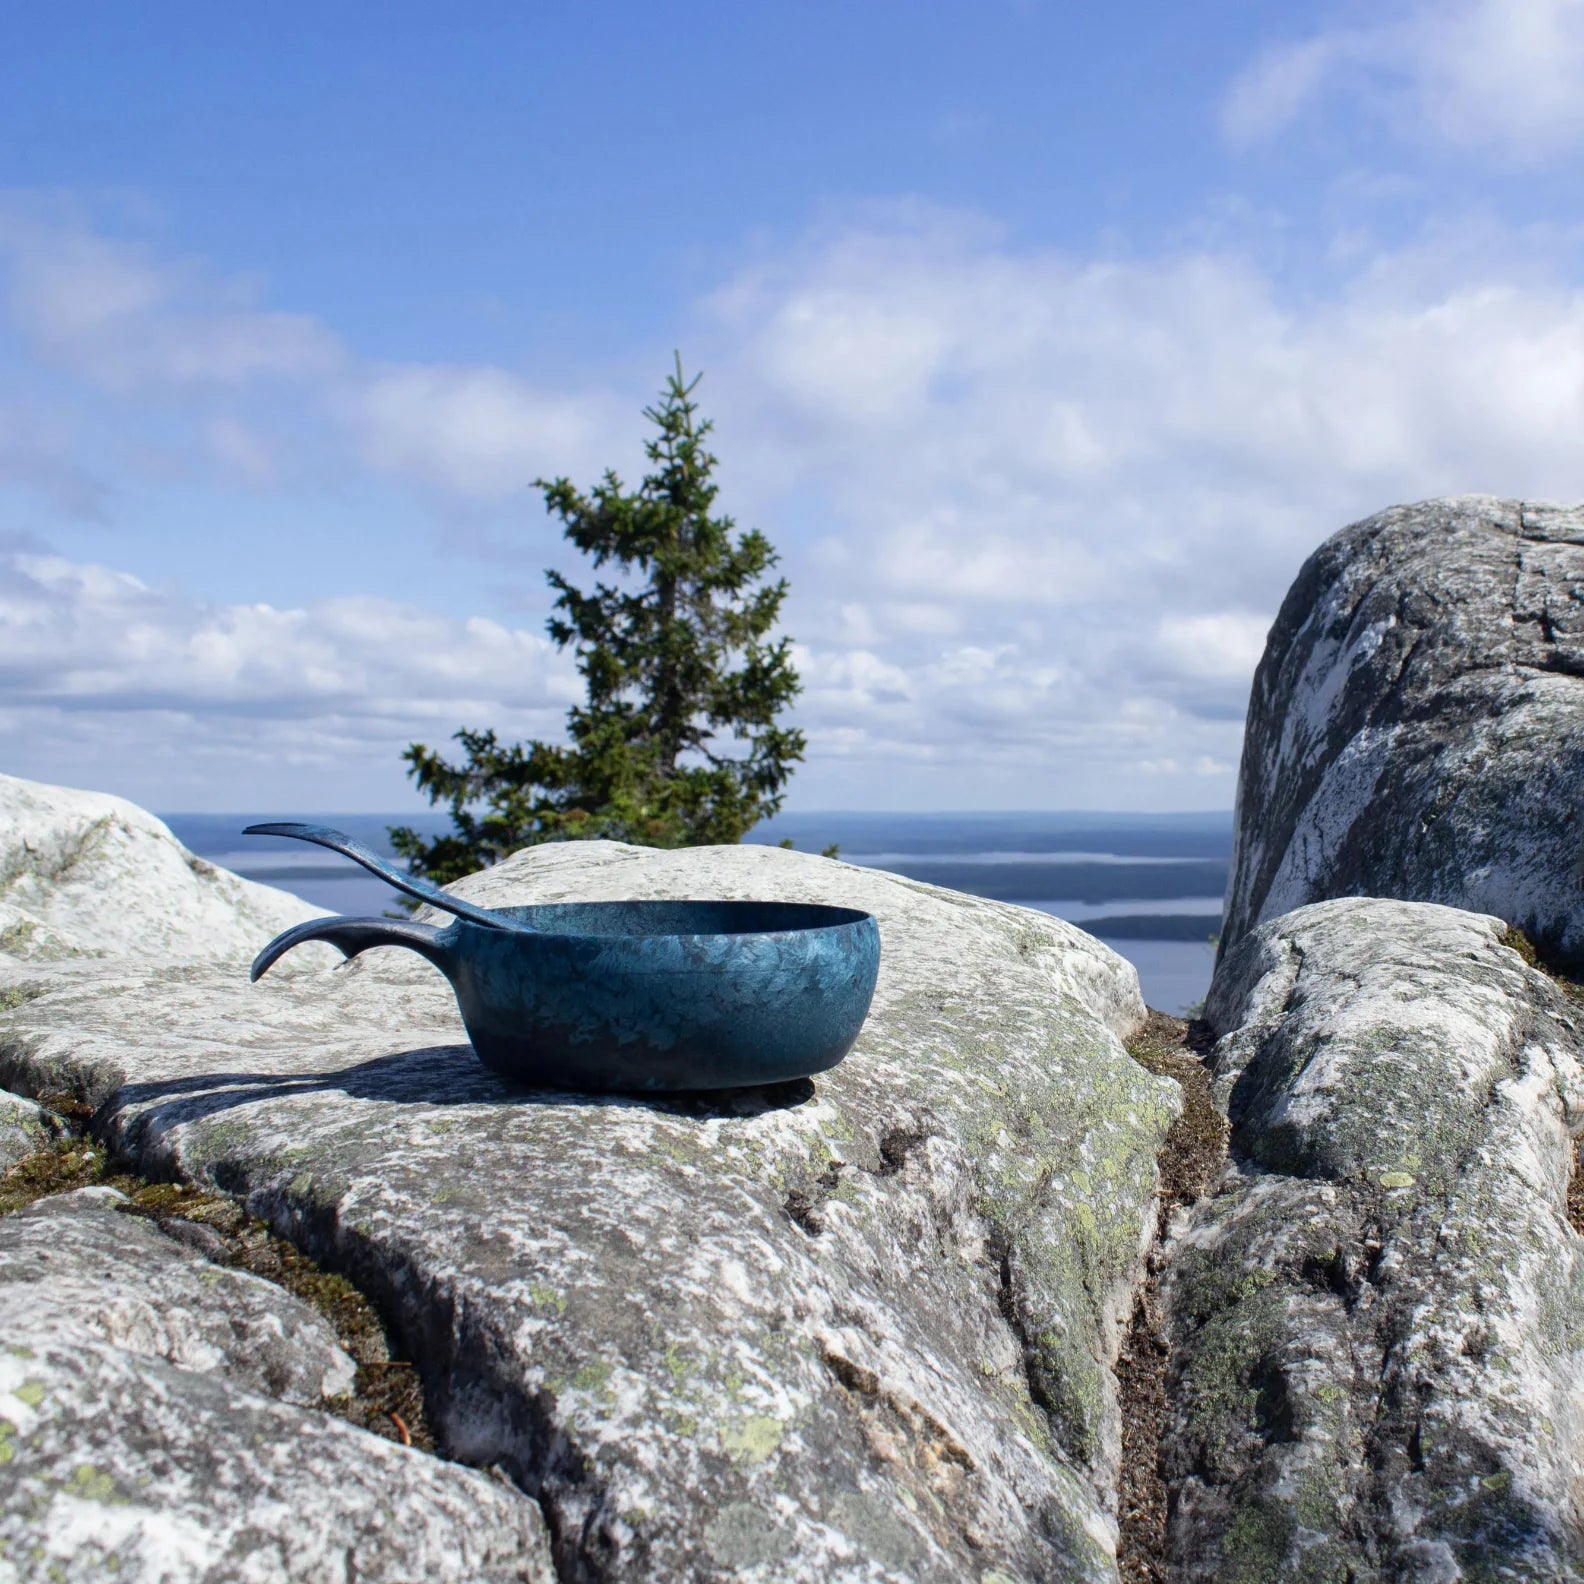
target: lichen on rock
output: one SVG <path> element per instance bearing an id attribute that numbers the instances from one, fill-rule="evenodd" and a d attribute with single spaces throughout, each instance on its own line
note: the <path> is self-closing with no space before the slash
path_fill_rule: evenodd
<path id="1" fill-rule="evenodd" d="M 68 1330 L 8 1326 L 0 1343 L 0 1569 L 16 1578 L 62 1584 L 102 1584 L 106 1579 L 159 1580 L 164 1584 L 211 1584 L 236 1578 L 276 1584 L 347 1578 L 382 1584 L 429 1578 L 449 1584 L 550 1584 L 555 1577 L 537 1508 L 488 1477 L 379 1440 L 332 1418 L 243 1388 L 218 1372 L 196 1372 Z"/>
<path id="2" fill-rule="evenodd" d="M 1221 1036 L 1213 1055 L 1216 1089 L 1232 1123 L 1233 1168 L 1176 1250 L 1166 1289 L 1177 1356 L 1166 1462 L 1178 1495 L 1170 1542 L 1178 1576 L 1191 1581 L 1448 1580 L 1573 1578 L 1584 1565 L 1579 1469 L 1584 1452 L 1584 1245 L 1566 1218 L 1574 1135 L 1584 1124 L 1584 1010 L 1509 948 L 1502 921 L 1439 906 L 1355 898 L 1310 905 L 1252 931 L 1221 963 L 1205 1014 Z"/>
<path id="3" fill-rule="evenodd" d="M 64 1130 L 59 1120 L 48 1109 L 29 1099 L 0 1090 L 0 1174 L 4 1173 L 25 1156 L 47 1146 L 63 1136 Z M 19 999 L 14 1005 L 24 1004 Z"/>

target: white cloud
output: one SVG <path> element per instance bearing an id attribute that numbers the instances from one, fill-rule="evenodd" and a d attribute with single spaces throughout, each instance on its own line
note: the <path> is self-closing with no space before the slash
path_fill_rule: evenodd
<path id="1" fill-rule="evenodd" d="M 1450 10 L 1426 8 L 1413 19 L 1423 63 L 1415 73 L 1424 109 L 1443 137 L 1456 144 L 1497 146 L 1521 154 L 1540 154 L 1576 144 L 1584 133 L 1584 5 L 1578 0 L 1473 0 Z"/>
<path id="2" fill-rule="evenodd" d="M 1159 643 L 1169 662 L 1192 676 L 1238 680 L 1246 687 L 1263 652 L 1271 621 L 1268 616 L 1239 613 L 1219 613 L 1190 616 L 1166 616 L 1159 622 Z"/>
<path id="3" fill-rule="evenodd" d="M 1453 146 L 1530 159 L 1576 146 L 1584 135 L 1584 4 L 1577 0 L 1418 0 L 1413 4 L 1382 7 L 1377 20 L 1363 26 L 1343 24 L 1263 54 L 1234 80 L 1221 108 L 1222 129 L 1232 144 L 1245 146 L 1277 136 L 1326 97 L 1357 99 L 1409 137 L 1431 136 Z"/>
<path id="4" fill-rule="evenodd" d="M 1268 50 L 1234 79 L 1221 110 L 1222 133 L 1235 145 L 1248 146 L 1285 131 L 1327 86 L 1327 79 L 1363 56 L 1368 57 L 1368 36 L 1355 33 L 1316 36 L 1292 45 Z"/>
<path id="5" fill-rule="evenodd" d="M 711 302 L 720 348 L 716 393 L 729 417 L 734 476 L 761 480 L 767 508 L 793 465 L 800 494 L 824 493 L 831 532 L 812 562 L 848 604 L 900 599 L 965 612 L 975 603 L 1040 611 L 1110 602 L 1147 608 L 1149 628 L 1167 598 L 1192 613 L 1273 610 L 1304 552 L 1345 521 L 1397 500 L 1470 489 L 1566 495 L 1577 487 L 1577 435 L 1584 430 L 1584 292 L 1537 278 L 1515 283 L 1508 259 L 1469 252 L 1453 274 L 1428 262 L 1446 252 L 1441 236 L 1398 256 L 1372 256 L 1327 296 L 1288 303 L 1265 272 L 1236 255 L 1192 254 L 1125 262 L 1087 262 L 1056 251 L 1016 250 L 978 233 L 942 245 L 941 226 L 838 241 L 747 272 Z M 883 411 L 838 396 L 849 377 L 867 392 L 879 366 L 892 399 Z M 798 361 L 790 366 L 782 337 L 786 303 L 800 304 Z M 880 329 L 855 342 L 852 323 L 886 328 L 905 344 L 889 350 Z"/>
<path id="6" fill-rule="evenodd" d="M 262 307 L 256 286 L 218 276 L 198 263 L 164 259 L 146 245 L 102 237 L 69 205 L 14 198 L 0 203 L 0 251 L 10 316 L 40 362 L 82 377 L 118 398 L 193 404 L 207 396 L 253 397 L 257 413 L 226 410 L 199 420 L 197 445 L 234 478 L 253 488 L 271 487 L 293 472 L 284 453 L 321 450 L 327 432 L 363 469 L 421 485 L 434 496 L 461 503 L 496 503 L 523 493 L 540 474 L 598 472 L 615 458 L 641 462 L 630 404 L 601 391 L 586 395 L 535 386 L 514 372 L 486 365 L 378 364 L 353 356 L 330 329 L 314 316 Z M 0 413 L 0 478 L 24 482 L 89 513 L 103 492 L 63 464 L 58 450 L 35 434 L 18 439 Z"/>
<path id="7" fill-rule="evenodd" d="M 236 282 L 216 282 L 199 266 L 158 260 L 146 247 L 101 238 L 69 211 L 14 201 L 0 208 L 0 254 L 9 266 L 9 303 L 13 317 L 41 353 L 109 389 L 130 394 L 151 388 L 236 387 L 261 378 L 298 379 L 321 376 L 335 367 L 342 355 L 337 339 L 312 316 L 256 308 L 252 293 Z"/>
<path id="8" fill-rule="evenodd" d="M 607 465 L 611 457 L 600 453 L 598 442 L 619 431 L 609 398 L 569 396 L 566 392 L 536 389 L 514 375 L 493 367 L 397 366 L 349 383 L 336 400 L 337 410 L 350 427 L 365 463 L 378 472 L 407 477 L 464 500 L 502 500 L 529 490 L 535 477 Z M 620 414 L 622 429 L 633 428 L 631 413 Z"/>
<path id="9" fill-rule="evenodd" d="M 458 620 L 372 597 L 329 600 L 302 608 L 198 604 L 115 569 L 53 556 L 13 554 L 0 558 L 0 687 L 5 699 L 6 763 L 19 773 L 63 777 L 36 762 L 50 743 L 69 759 L 72 746 L 103 732 L 106 742 L 125 737 L 135 721 L 142 760 L 178 757 L 200 744 L 211 770 L 245 787 L 248 766 L 263 754 L 342 782 L 362 774 L 389 785 L 399 781 L 401 749 L 417 737 L 439 746 L 459 724 L 493 724 L 518 735 L 557 736 L 568 702 L 580 695 L 570 664 L 539 634 L 480 619 Z"/>

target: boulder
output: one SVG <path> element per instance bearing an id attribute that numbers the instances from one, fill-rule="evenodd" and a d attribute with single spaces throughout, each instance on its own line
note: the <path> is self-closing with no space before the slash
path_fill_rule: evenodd
<path id="1" fill-rule="evenodd" d="M 1558 1580 L 1584 1577 L 1584 1243 L 1567 1218 L 1574 1134 L 1584 1123 L 1584 1007 L 1505 945 L 1501 920 L 1427 904 L 1341 898 L 1299 909 L 1248 934 L 1221 963 L 1205 1014 L 1220 1037 L 1212 1056 L 1215 1090 L 1231 1121 L 1232 1168 L 1175 1247 L 1164 1288 L 1174 1357 L 1164 1471 L 1177 1492 L 1171 1531 L 1172 1562 L 1181 1580 L 1449 1584 L 1460 1579 Z"/>
<path id="2" fill-rule="evenodd" d="M 1178 1106 L 1177 1087 L 1132 1063 L 1120 1041 L 1144 1016 L 1132 967 L 1063 921 L 799 853 L 751 846 L 666 852 L 580 842 L 528 851 L 455 889 L 489 905 L 573 897 L 772 897 L 864 907 L 880 919 L 883 966 L 870 1021 L 845 1063 L 811 1081 L 711 1096 L 595 1097 L 509 1088 L 471 1055 L 448 986 L 424 961 L 401 951 L 373 951 L 335 970 L 296 952 L 254 987 L 237 966 L 102 961 L 45 976 L 43 990 L 0 1016 L 0 1078 L 31 1093 L 68 1087 L 98 1107 L 95 1130 L 149 1172 L 221 1185 L 376 1300 L 423 1371 L 431 1421 L 452 1456 L 505 1469 L 546 1511 L 562 1579 L 1113 1580 L 1118 1416 L 1111 1368 L 1154 1217 L 1157 1148 Z"/>
<path id="3" fill-rule="evenodd" d="M 1234 857 L 1221 940 L 1223 955 L 1254 925 L 1311 902 L 1350 894 L 1436 902 L 1502 917 L 1563 959 L 1584 953 L 1584 509 L 1469 495 L 1395 508 L 1341 530 L 1308 559 L 1282 605 L 1254 679 L 1239 782 Z"/>
<path id="4" fill-rule="evenodd" d="M 329 1579 L 402 1584 L 421 1579 L 457 1584 L 549 1584 L 556 1579 L 539 1510 L 517 1492 L 487 1476 L 377 1438 L 329 1415 L 289 1405 L 238 1385 L 226 1370 L 193 1371 L 97 1338 L 91 1328 L 38 1324 L 35 1306 L 13 1309 L 9 1284 L 0 1300 L 6 1319 L 0 1338 L 0 1576 L 25 1584 L 103 1584 L 108 1579 L 166 1584 L 305 1584 Z"/>
<path id="5" fill-rule="evenodd" d="M 27 1333 L 111 1344 L 123 1351 L 165 1361 L 189 1371 L 220 1374 L 240 1385 L 290 1403 L 312 1406 L 353 1389 L 356 1371 L 325 1319 L 281 1288 L 250 1273 L 217 1265 L 144 1218 L 122 1212 L 125 1196 L 109 1188 L 89 1188 L 48 1198 L 0 1220 L 0 1329 L 11 1335 Z"/>
<path id="6" fill-rule="evenodd" d="M 110 795 L 55 787 L 0 774 L 0 963 L 63 961 L 99 957 L 167 962 L 247 958 L 260 939 L 324 912 L 287 893 L 243 879 L 188 852 L 160 820 L 131 803 Z"/>

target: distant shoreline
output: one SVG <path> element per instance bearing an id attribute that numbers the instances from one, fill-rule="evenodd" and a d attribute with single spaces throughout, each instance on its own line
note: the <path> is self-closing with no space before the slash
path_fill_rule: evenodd
<path id="1" fill-rule="evenodd" d="M 1125 814 L 1065 812 L 886 814 L 867 812 L 783 815 L 749 833 L 751 844 L 772 845 L 787 837 L 805 854 L 837 842 L 842 858 L 928 883 L 1056 915 L 1114 946 L 1137 966 L 1148 1004 L 1177 1011 L 1202 999 L 1208 987 L 1232 851 L 1232 814 L 1227 813 Z M 356 916 L 381 914 L 397 904 L 391 889 L 353 865 L 289 839 L 242 837 L 248 823 L 290 819 L 331 824 L 393 858 L 386 829 L 405 823 L 428 835 L 450 828 L 447 814 L 332 814 L 275 809 L 256 812 L 160 815 L 178 838 L 197 855 L 255 881 L 280 887 L 331 911 Z"/>

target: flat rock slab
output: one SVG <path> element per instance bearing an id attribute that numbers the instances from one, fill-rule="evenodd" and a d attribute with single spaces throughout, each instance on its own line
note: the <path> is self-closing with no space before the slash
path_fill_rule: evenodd
<path id="1" fill-rule="evenodd" d="M 190 853 L 157 818 L 124 799 L 0 775 L 0 963 L 53 962 L 100 957 L 166 962 L 248 958 L 261 940 L 323 911 L 284 892 L 243 879 Z"/>
<path id="2" fill-rule="evenodd" d="M 1223 955 L 1255 923 L 1332 896 L 1363 895 L 1435 902 L 1503 917 L 1561 956 L 1584 954 L 1584 508 L 1470 496 L 1394 508 L 1338 532 L 1305 562 L 1276 619 L 1253 685 L 1239 784 L 1234 859 L 1221 938 Z"/>
<path id="3" fill-rule="evenodd" d="M 1558 1580 L 1584 1577 L 1584 1242 L 1565 1217 L 1575 1132 L 1584 1124 L 1584 1010 L 1504 945 L 1500 920 L 1432 905 L 1349 898 L 1306 907 L 1254 931 L 1221 964 L 1205 1014 L 1222 1037 L 1213 1052 L 1216 1091 L 1231 1120 L 1233 1169 L 1176 1249 L 1165 1293 L 1177 1350 L 1165 1470 L 1179 1490 L 1171 1531 L 1173 1561 L 1182 1580 L 1450 1584 L 1457 1580 Z"/>
<path id="4" fill-rule="evenodd" d="M 240 1193 L 279 1230 L 355 1281 L 397 1320 L 408 1355 L 421 1365 L 441 1443 L 462 1459 L 503 1466 L 543 1504 L 566 1579 L 931 1580 L 1114 1580 L 1117 1411 L 1111 1369 L 1153 1212 L 1156 1150 L 1178 1106 L 1176 1086 L 1142 1071 L 1119 1042 L 1144 1016 L 1132 967 L 1065 922 L 802 854 L 752 846 L 671 852 L 577 842 L 533 850 L 455 888 L 485 904 L 626 897 L 770 897 L 863 907 L 880 919 L 883 960 L 875 1004 L 858 1046 L 841 1066 L 809 1083 L 676 1100 L 599 1099 L 507 1088 L 472 1057 L 445 981 L 409 953 L 377 951 L 333 971 L 293 954 L 255 987 L 239 972 L 192 965 L 161 973 L 112 964 L 62 974 L 0 1020 L 0 1077 L 34 1093 L 68 1085 L 102 1106 L 95 1127 L 151 1173 L 191 1177 Z"/>
<path id="5" fill-rule="evenodd" d="M 235 1385 L 220 1373 L 194 1373 L 95 1339 L 77 1330 L 14 1324 L 9 1313 L 0 1342 L 0 1578 L 26 1584 L 104 1584 L 108 1580 L 177 1584 L 318 1584 L 327 1579 L 406 1584 L 418 1579 L 467 1584 L 549 1584 L 556 1578 L 538 1509 L 518 1493 L 484 1475 L 379 1439 L 325 1414 L 289 1406 Z"/>
<path id="6" fill-rule="evenodd" d="M 79 1336 L 197 1372 L 220 1374 L 237 1384 L 287 1402 L 312 1406 L 353 1389 L 357 1370 L 324 1317 L 280 1287 L 251 1274 L 217 1265 L 161 1230 L 153 1221 L 121 1211 L 125 1196 L 105 1187 L 52 1196 L 0 1220 L 0 1331 Z"/>

